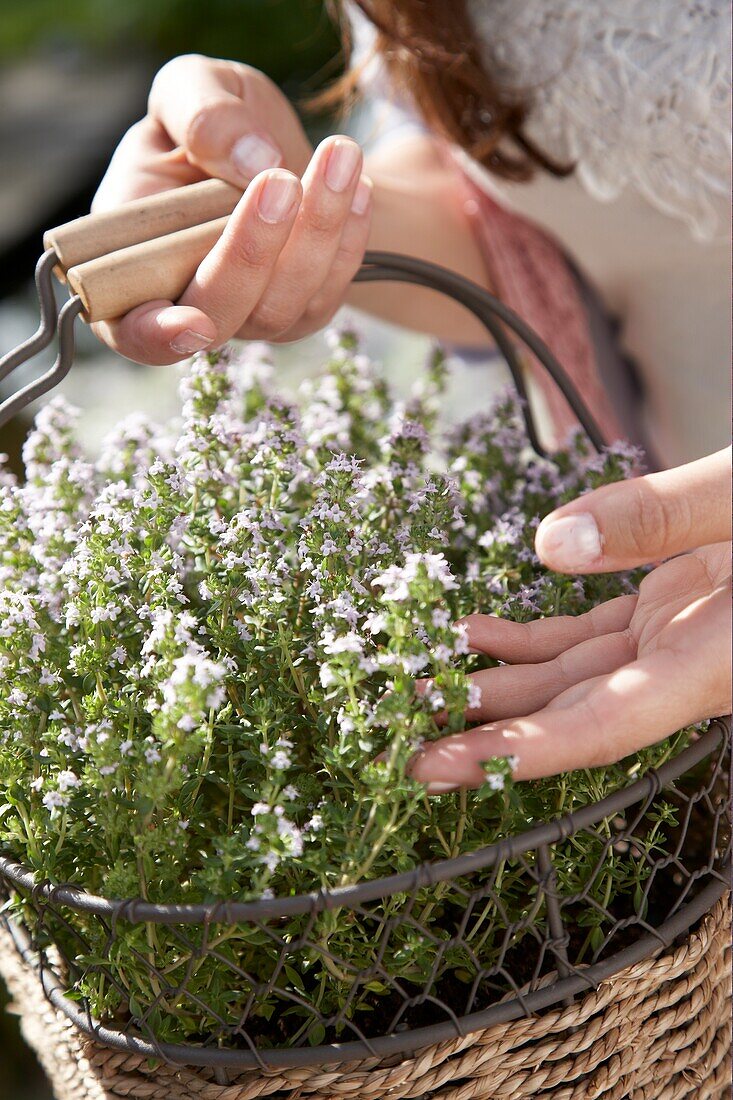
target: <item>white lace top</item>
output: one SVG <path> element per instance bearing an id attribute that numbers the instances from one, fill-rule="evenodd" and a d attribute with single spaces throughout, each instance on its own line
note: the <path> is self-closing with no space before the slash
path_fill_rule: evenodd
<path id="1" fill-rule="evenodd" d="M 731 177 L 731 9 L 729 0 L 607 0 L 603 3 L 572 0 L 469 0 L 469 7 L 489 68 L 506 88 L 518 88 L 533 104 L 525 132 L 544 150 L 562 162 L 576 163 L 576 177 L 594 198 L 613 201 L 629 186 L 663 213 L 682 218 L 700 239 L 710 239 L 727 225 Z"/>
<path id="2" fill-rule="evenodd" d="M 464 154 L 458 154 L 466 170 L 482 187 L 552 232 L 596 284 L 608 306 L 621 319 L 623 344 L 636 360 L 647 391 L 641 416 L 659 457 L 669 466 L 712 451 L 729 442 L 730 287 L 729 208 L 731 165 L 731 12 L 729 0 L 469 0 L 469 9 L 492 73 L 530 97 L 531 109 L 525 130 L 545 152 L 577 166 L 571 177 L 559 179 L 538 171 L 530 183 L 512 184 L 492 176 Z M 399 135 L 404 125 L 405 110 L 392 112 L 392 125 Z M 383 86 L 372 69 L 371 87 Z"/>

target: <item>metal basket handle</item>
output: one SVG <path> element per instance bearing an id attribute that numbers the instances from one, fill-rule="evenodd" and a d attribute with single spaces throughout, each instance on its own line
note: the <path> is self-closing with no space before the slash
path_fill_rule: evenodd
<path id="1" fill-rule="evenodd" d="M 600 451 L 607 443 L 597 423 L 565 370 L 543 340 L 511 309 L 482 287 L 461 275 L 431 262 L 390 252 L 368 251 L 353 282 L 396 281 L 423 286 L 441 292 L 464 306 L 481 322 L 500 350 L 509 368 L 519 395 L 529 441 L 536 452 L 544 457 L 545 451 L 540 443 L 526 388 L 521 364 L 514 344 L 505 331 L 510 330 L 539 361 L 561 391 L 595 449 Z"/>
<path id="2" fill-rule="evenodd" d="M 115 318 L 148 301 L 161 298 L 175 301 L 180 297 L 201 261 L 221 234 L 242 192 L 221 180 L 209 180 L 127 203 L 113 210 L 91 214 L 46 232 L 44 239 L 46 250 L 37 267 L 36 275 L 42 319 L 37 333 L 0 360 L 0 381 L 50 343 L 59 326 L 59 355 L 50 369 L 0 404 L 0 425 L 61 380 L 72 366 L 74 351 L 73 324 L 79 314 L 88 323 Z M 520 398 L 529 441 L 538 454 L 544 455 L 528 399 L 518 352 L 508 332 L 512 332 L 543 365 L 562 392 L 595 449 L 605 446 L 603 435 L 573 383 L 545 343 L 511 309 L 477 284 L 431 262 L 386 252 L 367 252 L 354 282 L 389 280 L 424 286 L 441 292 L 465 306 L 483 324 L 508 363 Z M 57 314 L 52 276 L 69 285 L 70 297 Z"/>

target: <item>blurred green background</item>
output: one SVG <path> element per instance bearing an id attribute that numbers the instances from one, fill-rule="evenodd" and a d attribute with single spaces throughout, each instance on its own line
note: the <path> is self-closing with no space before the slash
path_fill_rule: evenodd
<path id="1" fill-rule="evenodd" d="M 0 11 L 0 60 L 8 62 L 63 42 L 112 56 L 126 51 L 133 55 L 142 50 L 160 61 L 178 54 L 192 51 L 244 61 L 264 70 L 284 87 L 317 83 L 325 68 L 333 71 L 338 53 L 338 37 L 321 0 L 137 0 L 5 0 Z"/>

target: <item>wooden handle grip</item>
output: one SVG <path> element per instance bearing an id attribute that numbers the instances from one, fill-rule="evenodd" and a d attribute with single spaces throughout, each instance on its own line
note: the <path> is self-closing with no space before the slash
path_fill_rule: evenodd
<path id="1" fill-rule="evenodd" d="M 71 268 L 120 250 L 220 218 L 231 213 L 242 194 L 240 190 L 220 180 L 209 180 L 174 189 L 129 202 L 111 210 L 85 216 L 46 232 L 44 239 L 45 249 L 53 248 L 58 258 L 61 276 Z"/>
<path id="2" fill-rule="evenodd" d="M 221 235 L 229 217 L 223 217 L 128 247 L 95 258 L 67 270 L 67 279 L 72 289 L 82 300 L 85 312 L 84 319 L 91 322 L 115 318 L 146 302 L 161 298 L 176 301 L 182 294 L 200 263 Z"/>

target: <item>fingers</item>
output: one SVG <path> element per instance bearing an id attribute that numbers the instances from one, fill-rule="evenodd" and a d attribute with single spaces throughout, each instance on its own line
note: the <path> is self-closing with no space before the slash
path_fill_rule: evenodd
<path id="1" fill-rule="evenodd" d="M 303 178 L 303 198 L 295 224 L 270 281 L 242 334 L 249 338 L 272 340 L 287 334 L 305 313 L 313 329 L 313 319 L 319 319 L 334 300 L 341 298 L 364 253 L 368 231 L 367 211 L 370 195 L 368 185 L 360 190 L 360 179 L 363 159 L 359 145 L 348 137 L 327 138 L 318 148 Z M 345 233 L 351 223 L 351 233 Z"/>
<path id="2" fill-rule="evenodd" d="M 113 348 L 138 361 L 165 364 L 235 336 L 294 339 L 324 325 L 338 308 L 362 259 L 367 242 L 371 213 L 371 184 L 361 178 L 362 154 L 357 144 L 346 137 L 325 141 L 310 164 L 311 147 L 294 110 L 278 88 L 263 73 L 238 63 L 188 55 L 169 61 L 156 76 L 149 98 L 148 116 L 129 130 L 115 154 L 94 201 L 94 210 L 108 209 L 129 200 L 214 175 L 248 190 L 222 237 L 203 263 L 177 305 L 162 301 L 147 304 L 119 320 L 94 327 Z M 278 204 L 273 195 L 279 185 L 283 195 L 287 173 L 271 174 L 283 163 L 298 176 L 305 173 L 306 200 L 290 240 L 300 200 Z M 277 262 L 287 243 L 287 255 Z"/>
<path id="3" fill-rule="evenodd" d="M 572 689 L 577 698 L 568 706 L 554 705 L 529 716 L 498 725 L 487 725 L 428 744 L 416 758 L 412 770 L 413 777 L 428 786 L 428 793 L 438 793 L 463 786 L 476 787 L 483 782 L 484 774 L 481 763 L 495 757 L 513 757 L 517 759 L 513 774 L 517 780 L 535 779 L 575 769 L 609 764 L 632 752 L 655 742 L 684 725 L 688 720 L 678 709 L 680 700 L 669 693 L 661 700 L 663 678 L 670 675 L 669 654 L 659 654 L 645 659 Z M 622 708 L 617 704 L 621 694 L 625 700 Z M 650 697 L 650 675 L 654 684 Z"/>
<path id="4" fill-rule="evenodd" d="M 277 86 L 262 73 L 246 65 L 194 55 L 184 55 L 169 62 L 158 72 L 151 89 L 148 108 L 149 116 L 161 125 L 174 143 L 185 151 L 188 160 L 208 174 L 243 187 L 262 171 L 284 164 L 299 175 L 306 169 L 311 152 L 311 147 L 294 110 Z"/>
<path id="5" fill-rule="evenodd" d="M 176 307 L 168 303 L 148 303 L 119 320 L 98 328 L 103 337 L 125 356 L 148 363 L 165 364 L 177 361 L 202 348 L 196 343 L 221 344 L 232 336 L 260 299 L 295 220 L 302 193 L 300 180 L 280 168 L 261 174 L 247 190 L 232 215 L 221 238 L 205 258 Z"/>
<path id="6" fill-rule="evenodd" d="M 287 339 L 296 339 L 326 326 L 343 303 L 353 280 L 362 263 L 368 240 L 373 206 L 372 199 L 373 185 L 368 177 L 362 176 L 357 186 L 347 222 L 331 267 L 323 284 L 308 304 L 301 320 L 287 334 Z"/>
<path id="7" fill-rule="evenodd" d="M 543 709 L 527 717 L 485 726 L 430 743 L 416 756 L 410 773 L 419 781 L 427 784 L 429 793 L 439 793 L 462 786 L 479 786 L 485 777 L 480 763 L 494 757 L 516 757 L 515 779 L 534 779 L 580 768 L 607 765 L 656 742 L 689 724 L 729 711 L 731 693 L 729 649 L 730 587 L 722 586 L 704 600 L 699 601 L 685 616 L 686 646 L 658 650 L 609 674 L 578 683 Z"/>
<path id="8" fill-rule="evenodd" d="M 611 672 L 634 659 L 636 655 L 636 642 L 628 630 L 617 633 L 602 635 L 576 645 L 552 660 L 539 664 L 507 665 L 473 674 L 470 679 L 480 690 L 481 697 L 478 707 L 467 709 L 466 718 L 472 722 L 513 718 L 540 710 L 568 688 L 587 679 Z"/>
<path id="9" fill-rule="evenodd" d="M 553 512 L 543 520 L 538 529 L 535 544 L 538 555 L 547 566 L 562 572 L 603 572 L 629 568 L 671 556 L 702 545 L 731 539 L 731 453 L 729 448 L 692 463 L 663 472 L 603 487 Z"/>
<path id="10" fill-rule="evenodd" d="M 91 326 L 96 334 L 115 350 L 133 361 L 161 365 L 170 365 L 215 344 L 217 332 L 214 322 L 201 310 L 190 307 L 176 306 L 166 300 L 147 303 L 131 311 L 118 321 L 101 323 Z"/>
<path id="11" fill-rule="evenodd" d="M 296 218 L 302 195 L 302 186 L 296 176 L 280 168 L 261 174 L 248 189 L 232 215 L 221 238 L 201 264 L 193 280 L 180 299 L 180 304 L 200 308 L 211 317 L 217 327 L 217 342 L 222 343 L 234 335 L 256 306 L 268 285 L 279 256 L 287 241 Z"/>
<path id="12" fill-rule="evenodd" d="M 144 305 L 118 321 L 95 326 L 95 331 L 121 354 L 143 363 L 168 364 L 237 336 L 250 339 L 293 339 L 324 326 L 341 303 L 366 249 L 372 206 L 370 181 L 361 177 L 362 155 L 359 145 L 347 137 L 328 138 L 318 149 L 301 184 L 295 175 L 280 168 L 261 173 L 250 185 L 229 220 L 225 232 L 203 262 L 177 304 L 161 301 Z"/>
<path id="13" fill-rule="evenodd" d="M 263 74 L 247 65 L 195 55 L 186 55 L 172 59 L 158 72 L 151 88 L 146 117 L 129 129 L 117 148 L 92 204 L 95 211 L 111 208 L 123 202 L 214 176 L 243 188 L 263 170 L 284 165 L 299 175 L 306 169 L 312 149 L 293 108 L 276 85 Z"/>
<path id="14" fill-rule="evenodd" d="M 207 175 L 188 161 L 185 155 L 171 140 L 160 123 L 146 116 L 129 129 L 118 145 L 92 202 L 92 212 L 98 212 L 111 209 L 123 203 L 204 179 Z"/>
<path id="15" fill-rule="evenodd" d="M 581 616 L 554 616 L 525 623 L 517 623 L 491 615 L 472 614 L 460 622 L 466 629 L 470 649 L 508 663 L 537 663 L 551 660 L 566 650 L 594 637 L 625 630 L 629 626 L 638 598 L 630 595 L 619 597 L 599 605 Z"/>

